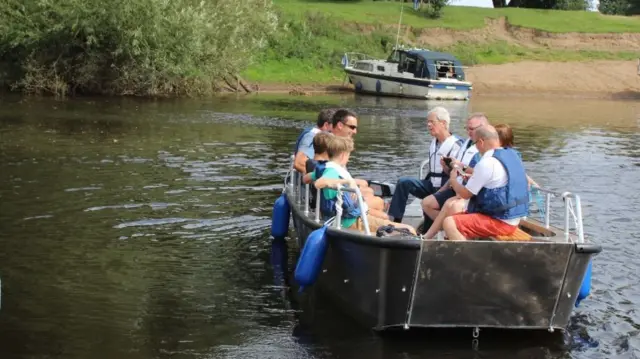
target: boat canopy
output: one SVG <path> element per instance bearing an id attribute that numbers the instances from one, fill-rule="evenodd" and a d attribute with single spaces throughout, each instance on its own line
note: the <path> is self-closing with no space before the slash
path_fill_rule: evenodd
<path id="1" fill-rule="evenodd" d="M 413 73 L 415 78 L 427 78 L 435 80 L 446 79 L 456 79 L 461 81 L 465 81 L 465 74 L 461 62 L 453 55 L 446 53 L 424 50 L 394 50 L 387 60 L 396 60 L 392 62 L 398 62 L 398 71 L 403 72 L 408 72 Z"/>

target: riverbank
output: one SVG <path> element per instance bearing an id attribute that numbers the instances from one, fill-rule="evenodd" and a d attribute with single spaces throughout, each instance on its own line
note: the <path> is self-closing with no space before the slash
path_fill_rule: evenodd
<path id="1" fill-rule="evenodd" d="M 640 20 L 631 17 L 609 16 L 583 11 L 560 11 L 511 8 L 499 9 L 448 6 L 439 20 L 426 19 L 415 13 L 409 4 L 405 4 L 399 43 L 453 53 L 467 66 L 468 77 L 474 84 L 474 95 L 519 92 L 525 93 L 544 92 L 571 94 L 592 97 L 617 97 L 624 93 L 632 94 L 640 91 L 640 78 L 637 74 L 636 62 L 640 54 Z M 242 75 L 261 91 L 291 92 L 297 94 L 342 90 L 341 85 L 345 78 L 341 65 L 341 57 L 346 52 L 359 52 L 385 59 L 395 43 L 400 5 L 396 2 L 312 2 L 300 0 L 275 0 L 280 16 L 279 29 L 268 39 L 268 46 Z"/>
<path id="2" fill-rule="evenodd" d="M 640 78 L 637 74 L 637 61 L 608 61 L 562 62 L 521 61 L 520 62 L 497 65 L 478 65 L 467 68 L 467 77 L 473 84 L 473 96 L 506 95 L 529 96 L 551 96 L 595 98 L 631 99 L 640 99 Z M 322 93 L 349 92 L 353 91 L 353 85 L 337 81 L 329 84 L 279 83 L 261 83 L 253 85 L 256 92 L 272 93 L 276 92 L 297 95 L 311 95 L 315 93 Z"/>

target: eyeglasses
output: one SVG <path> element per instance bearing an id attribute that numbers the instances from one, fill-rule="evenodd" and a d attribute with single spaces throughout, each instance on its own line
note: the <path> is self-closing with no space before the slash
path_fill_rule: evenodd
<path id="1" fill-rule="evenodd" d="M 477 129 L 483 126 L 482 124 L 474 127 L 471 127 L 465 126 L 465 130 L 470 131 L 476 130 Z"/>

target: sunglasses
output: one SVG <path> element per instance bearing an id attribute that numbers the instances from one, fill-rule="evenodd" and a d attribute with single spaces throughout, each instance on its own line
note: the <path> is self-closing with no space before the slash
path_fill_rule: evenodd
<path id="1" fill-rule="evenodd" d="M 356 125 L 352 125 L 344 123 L 343 123 L 344 125 L 352 129 L 352 130 L 356 130 L 357 128 L 357 126 Z"/>

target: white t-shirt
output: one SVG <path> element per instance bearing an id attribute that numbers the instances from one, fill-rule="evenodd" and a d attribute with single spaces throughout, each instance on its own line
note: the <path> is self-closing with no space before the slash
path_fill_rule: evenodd
<path id="1" fill-rule="evenodd" d="M 482 188 L 492 189 L 505 186 L 508 182 L 508 176 L 506 170 L 499 160 L 494 157 L 493 158 L 494 150 L 490 150 L 484 153 L 484 154 L 474 168 L 473 174 L 469 179 L 465 187 L 476 196 Z M 508 219 L 500 219 L 509 225 L 518 225 L 522 217 L 518 218 Z"/>

